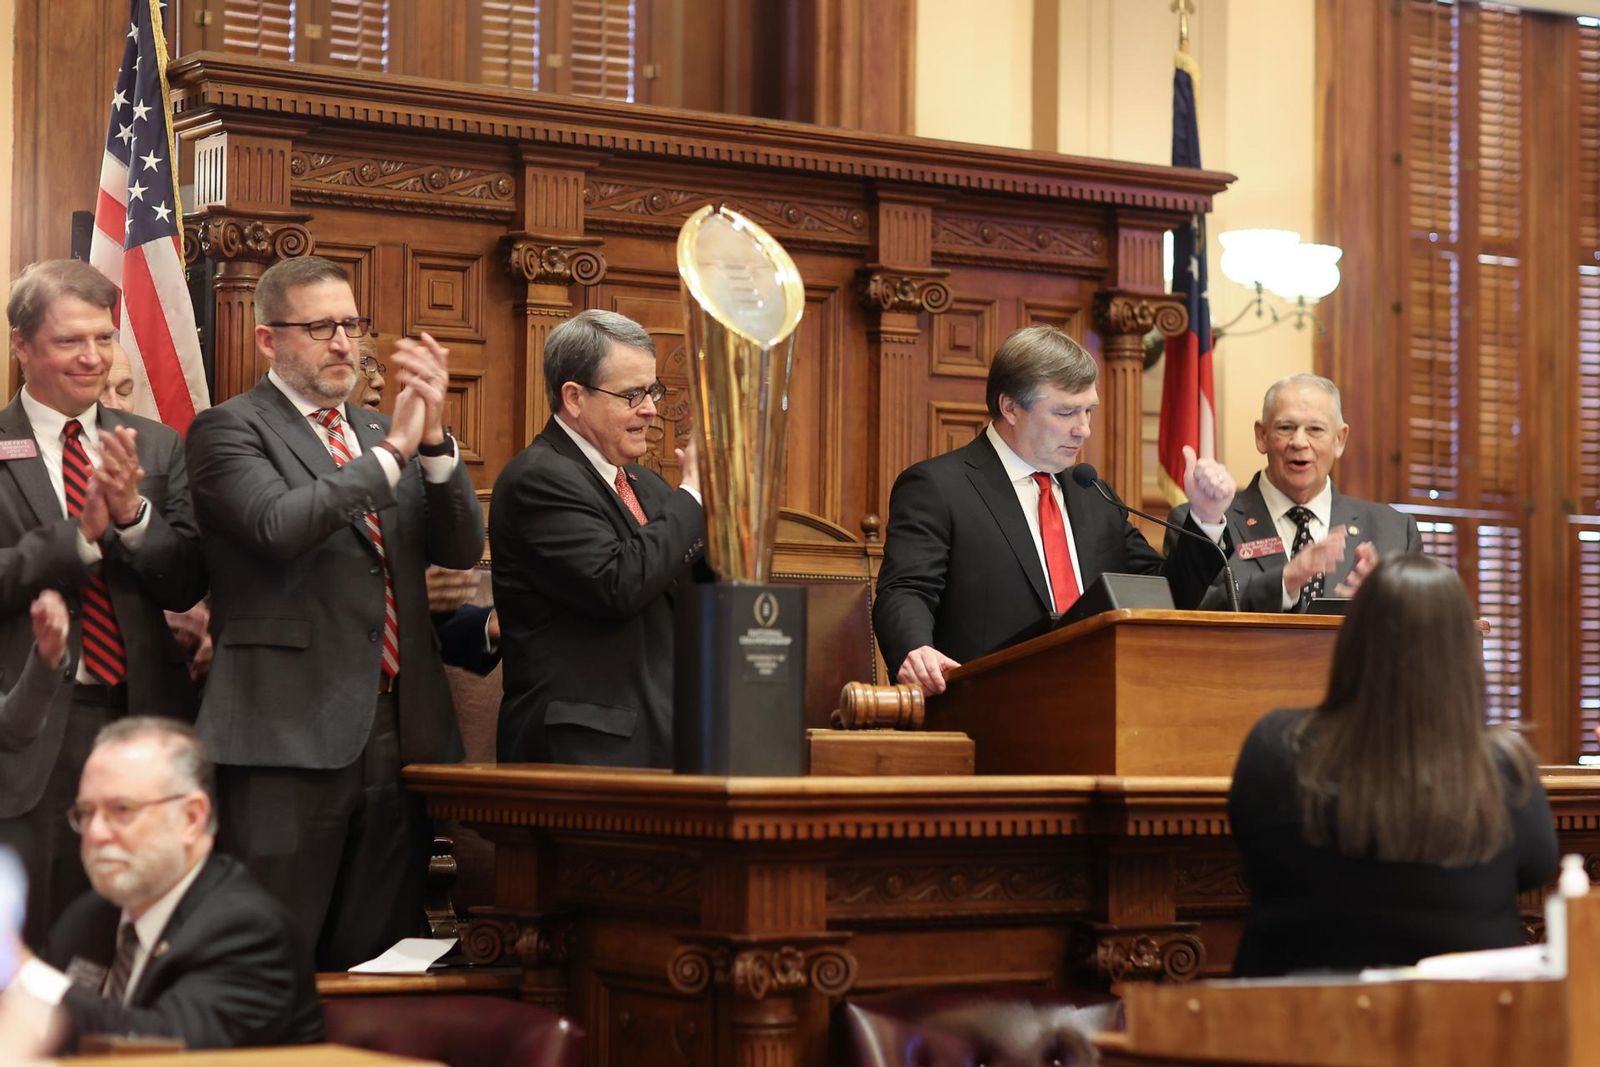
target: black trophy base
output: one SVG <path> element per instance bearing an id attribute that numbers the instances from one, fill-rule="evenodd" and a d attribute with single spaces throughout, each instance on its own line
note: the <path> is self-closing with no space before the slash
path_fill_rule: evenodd
<path id="1" fill-rule="evenodd" d="M 676 597 L 677 624 L 674 687 L 674 770 L 679 773 L 723 775 L 800 775 L 805 773 L 805 589 L 795 586 L 720 583 L 681 585 Z"/>

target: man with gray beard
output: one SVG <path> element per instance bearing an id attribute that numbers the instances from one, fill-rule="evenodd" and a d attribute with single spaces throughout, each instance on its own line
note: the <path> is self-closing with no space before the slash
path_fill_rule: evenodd
<path id="1" fill-rule="evenodd" d="M 13 983 L 29 995 L 62 1008 L 68 1027 L 67 1048 L 85 1034 L 106 1033 L 177 1037 L 190 1049 L 313 1043 L 324 1035 L 310 960 L 299 956 L 286 913 L 233 858 L 214 853 L 214 770 L 194 732 L 182 723 L 154 717 L 131 717 L 104 727 L 84 768 L 77 799 L 67 818 L 82 840 L 81 857 L 93 888 L 66 911 L 52 932 L 44 960 L 27 958 Z"/>

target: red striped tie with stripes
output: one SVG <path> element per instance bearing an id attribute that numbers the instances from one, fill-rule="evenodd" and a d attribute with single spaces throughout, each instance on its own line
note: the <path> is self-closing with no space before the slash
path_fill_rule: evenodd
<path id="1" fill-rule="evenodd" d="M 126 651 L 114 610 L 102 568 L 89 573 L 81 585 L 81 627 L 84 665 L 92 676 L 108 686 L 119 684 L 126 675 Z M 83 428 L 79 420 L 71 419 L 64 424 L 62 468 L 64 496 L 69 517 L 76 517 L 81 511 L 94 472 L 81 440 Z"/>
<path id="2" fill-rule="evenodd" d="M 375 513 L 369 512 L 365 516 L 366 528 L 382 564 L 384 581 L 385 615 L 383 638 L 382 669 L 385 675 L 392 679 L 399 673 L 398 626 L 393 586 L 382 532 L 378 517 Z M 352 458 L 344 434 L 344 421 L 337 409 L 325 408 L 314 411 L 312 416 L 327 430 L 329 451 L 337 466 L 343 466 Z"/>

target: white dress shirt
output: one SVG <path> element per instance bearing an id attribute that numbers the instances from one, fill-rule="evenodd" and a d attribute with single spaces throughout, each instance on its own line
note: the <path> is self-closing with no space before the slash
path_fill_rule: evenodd
<path id="1" fill-rule="evenodd" d="M 610 489 L 620 498 L 620 494 L 616 487 L 616 478 L 620 467 L 609 462 L 595 446 L 565 422 L 561 414 L 556 414 L 554 421 L 570 437 Z M 702 503 L 701 494 L 695 489 L 688 486 L 679 486 L 694 499 L 697 504 Z"/>
<path id="2" fill-rule="evenodd" d="M 1284 555 L 1292 557 L 1293 546 L 1299 527 L 1287 513 L 1297 505 L 1273 484 L 1264 470 L 1258 480 L 1258 487 L 1282 543 Z M 1308 527 L 1313 543 L 1326 538 L 1330 530 L 1332 493 L 1331 479 L 1325 479 L 1323 487 L 1305 506 L 1312 514 Z M 1287 610 L 1298 603 L 1298 595 L 1290 596 L 1285 586 L 1282 592 L 1282 609 Z"/>
<path id="3" fill-rule="evenodd" d="M 63 476 L 64 429 L 68 416 L 36 400 L 25 385 L 20 392 L 21 404 L 32 428 L 37 446 L 63 515 L 67 516 Z M 97 470 L 101 465 L 98 422 L 99 404 L 95 403 L 75 417 L 82 427 L 81 439 L 91 466 Z M 150 508 L 146 505 L 137 522 L 126 528 L 117 528 L 117 537 L 131 551 L 138 551 L 150 524 Z M 76 553 L 85 566 L 92 567 L 103 559 L 101 545 L 90 543 L 79 530 Z M 78 684 L 104 685 L 90 673 L 80 656 L 75 679 Z"/>
<path id="4" fill-rule="evenodd" d="M 1015 453 L 1000 435 L 992 423 L 984 431 L 999 457 L 1020 504 L 1043 572 L 1052 590 L 1052 611 L 1056 602 L 1054 583 L 1056 579 L 1050 573 L 1043 546 L 1039 519 L 1040 489 L 1033 477 L 1037 470 Z M 1057 479 L 1051 475 L 1050 487 L 1065 530 L 1067 546 L 1077 590 L 1080 596 L 1084 589 L 1072 526 L 1065 504 L 1063 491 Z"/>
<path id="5" fill-rule="evenodd" d="M 326 448 L 329 444 L 328 430 L 314 415 L 317 411 L 334 406 L 347 426 L 352 421 L 346 403 L 332 405 L 314 402 L 301 395 L 272 369 L 268 373 L 267 377 L 307 420 Z M 434 457 L 417 455 L 426 481 L 433 483 L 443 483 L 450 479 L 459 458 L 459 447 L 451 437 L 452 449 L 450 454 Z M 391 488 L 398 485 L 401 474 L 401 467 L 387 449 L 378 449 L 377 458 Z M 345 447 L 352 460 L 363 454 L 356 432 L 352 429 L 343 434 Z"/>

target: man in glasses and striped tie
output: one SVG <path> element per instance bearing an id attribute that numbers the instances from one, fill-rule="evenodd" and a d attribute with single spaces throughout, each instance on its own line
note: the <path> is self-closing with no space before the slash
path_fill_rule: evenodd
<path id="1" fill-rule="evenodd" d="M 30 883 L 26 938 L 36 945 L 60 909 L 87 887 L 64 813 L 75 797 L 79 775 L 99 728 L 128 712 L 193 719 L 195 692 L 161 610 L 186 611 L 204 594 L 207 580 L 189 497 L 183 444 L 174 430 L 130 412 L 111 410 L 98 403 L 110 369 L 117 329 L 112 315 L 119 291 L 107 278 L 82 261 L 58 260 L 33 264 L 14 283 L 7 304 L 11 349 L 22 368 L 26 384 L 0 415 L 0 629 L 0 685 L 15 685 L 34 643 L 28 605 L 46 587 L 59 590 L 74 611 L 69 640 L 71 683 L 57 687 L 38 735 L 19 749 L 0 746 L 0 839 L 22 855 Z"/>
<path id="2" fill-rule="evenodd" d="M 256 352 L 272 369 L 257 386 L 197 416 L 187 436 L 195 499 L 213 581 L 212 626 L 216 648 L 197 728 L 217 763 L 221 816 L 220 847 L 244 860 L 260 883 L 286 904 L 322 969 L 346 969 L 418 930 L 431 833 L 419 803 L 400 783 L 403 763 L 459 761 L 463 747 L 428 611 L 424 574 L 428 563 L 463 569 L 478 563 L 483 548 L 483 517 L 470 478 L 441 419 L 449 376 L 446 350 L 428 335 L 400 339 L 385 360 L 396 393 L 393 417 L 346 402 L 361 372 L 357 341 L 370 330 L 342 267 L 316 256 L 282 261 L 264 272 L 255 291 Z"/>

